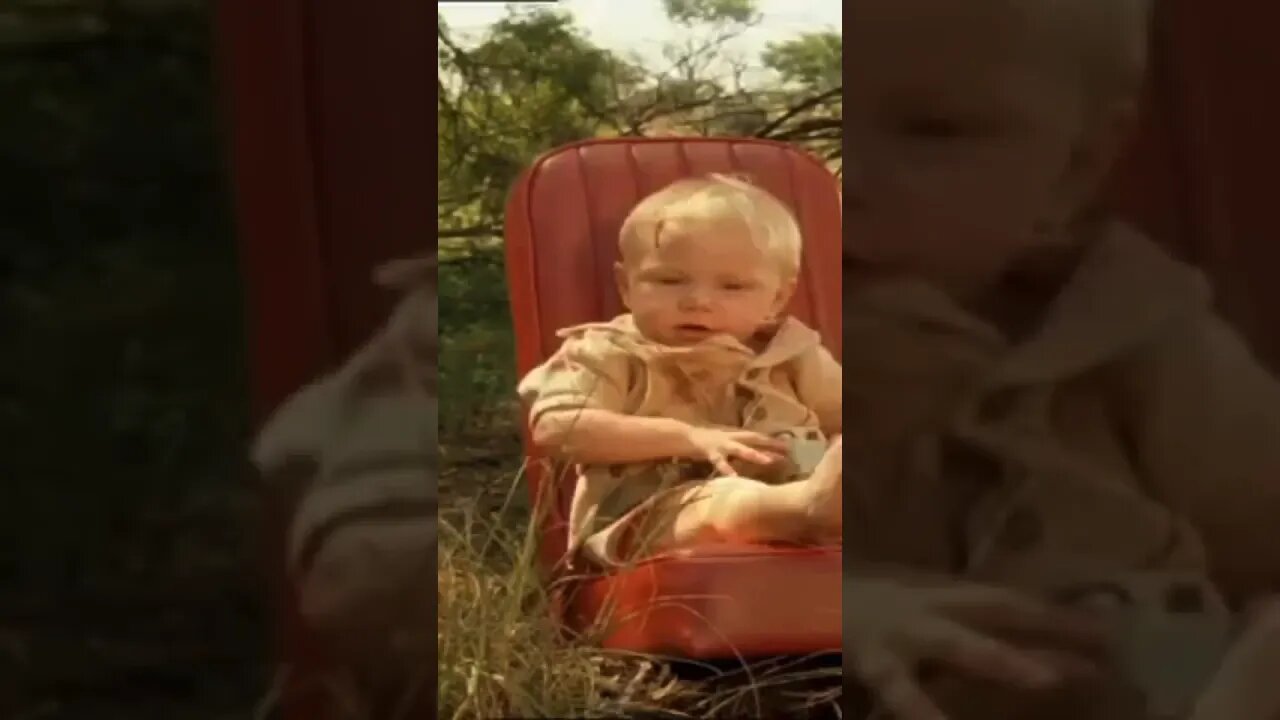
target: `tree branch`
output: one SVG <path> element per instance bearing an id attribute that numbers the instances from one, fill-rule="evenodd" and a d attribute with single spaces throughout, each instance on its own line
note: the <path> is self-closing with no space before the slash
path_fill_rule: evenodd
<path id="1" fill-rule="evenodd" d="M 786 123 L 799 115 L 832 99 L 842 95 L 842 85 L 806 99 L 791 108 L 756 132 L 756 137 L 765 138 L 773 137 L 773 133 Z"/>
<path id="2" fill-rule="evenodd" d="M 837 138 L 842 136 L 843 130 L 842 120 L 838 118 L 816 118 L 798 123 L 794 126 L 784 131 L 774 133 L 771 138 L 783 140 L 802 138 L 818 139 L 820 137 Z M 828 133 L 824 136 L 820 134 Z"/>
<path id="3" fill-rule="evenodd" d="M 442 26 L 438 26 L 437 34 L 439 42 L 445 46 L 452 54 L 452 58 L 458 65 L 460 69 L 469 69 L 472 65 L 468 54 L 459 47 L 452 39 Z"/>

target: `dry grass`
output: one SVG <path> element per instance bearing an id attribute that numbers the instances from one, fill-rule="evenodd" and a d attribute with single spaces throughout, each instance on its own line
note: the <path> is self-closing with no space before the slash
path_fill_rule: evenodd
<path id="1" fill-rule="evenodd" d="M 613 657 L 593 651 L 586 642 L 567 642 L 553 621 L 548 596 L 534 567 L 534 543 L 529 523 L 516 518 L 520 513 L 507 511 L 488 517 L 473 504 L 442 513 L 438 572 L 439 592 L 439 704 L 441 718 L 546 717 L 614 717 L 659 709 L 668 695 L 687 691 L 676 678 L 655 670 L 658 664 Z"/>
<path id="2" fill-rule="evenodd" d="M 572 717 L 734 718 L 755 717 L 840 717 L 840 668 L 796 660 L 778 661 L 728 669 L 675 664 L 661 658 L 610 653 L 594 648 L 590 637 L 567 639 L 553 621 L 548 595 L 534 568 L 535 539 L 526 515 L 505 501 L 496 511 L 479 503 L 463 503 L 442 513 L 439 564 L 439 717 L 446 719 Z"/>

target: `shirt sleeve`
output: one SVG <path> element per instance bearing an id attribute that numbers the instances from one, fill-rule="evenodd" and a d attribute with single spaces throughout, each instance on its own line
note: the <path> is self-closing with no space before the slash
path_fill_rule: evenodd
<path id="1" fill-rule="evenodd" d="M 1120 411 L 1141 474 L 1161 500 L 1192 522 L 1204 538 L 1215 578 L 1238 600 L 1252 595 L 1280 591 L 1280 545 L 1276 534 L 1280 529 L 1280 385 L 1227 323 L 1209 314 L 1141 354 L 1125 374 L 1127 397 Z"/>
<path id="2" fill-rule="evenodd" d="M 841 366 L 825 347 L 818 348 L 799 357 L 796 362 L 794 378 L 798 400 L 816 414 L 823 432 L 829 436 L 842 433 L 843 370 Z"/>
<path id="3" fill-rule="evenodd" d="M 569 410 L 596 409 L 625 412 L 630 382 L 631 362 L 621 350 L 602 340 L 585 335 L 568 338 L 557 352 L 544 363 L 533 370 L 519 384 L 518 394 L 529 409 L 529 422 L 532 427 L 546 413 Z"/>

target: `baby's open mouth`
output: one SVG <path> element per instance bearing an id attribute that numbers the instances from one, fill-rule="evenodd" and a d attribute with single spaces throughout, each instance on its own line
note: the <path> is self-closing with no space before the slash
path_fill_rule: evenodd
<path id="1" fill-rule="evenodd" d="M 708 333 L 712 332 L 711 328 L 705 325 L 693 323 L 679 324 L 675 327 L 679 331 L 689 333 Z"/>

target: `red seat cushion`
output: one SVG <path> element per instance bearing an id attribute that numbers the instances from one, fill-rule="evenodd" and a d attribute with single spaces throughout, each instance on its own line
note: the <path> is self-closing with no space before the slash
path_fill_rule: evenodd
<path id="1" fill-rule="evenodd" d="M 838 359 L 841 355 L 841 215 L 838 183 L 821 163 L 791 145 L 761 140 L 734 138 L 597 139 L 561 148 L 542 157 L 519 179 L 508 205 L 505 230 L 508 274 L 520 373 L 526 373 L 557 350 L 557 329 L 622 313 L 613 278 L 619 226 L 641 198 L 677 179 L 710 172 L 741 172 L 791 206 L 804 233 L 805 253 L 791 313 L 815 328 Z M 627 572 L 576 584 L 563 608 L 571 626 L 587 627 L 611 599 L 627 612 L 616 614 L 604 644 L 613 647 L 647 652 L 661 651 L 702 658 L 818 652 L 840 648 L 839 589 L 841 556 L 838 549 L 706 548 L 653 560 Z M 565 524 L 573 478 L 549 471 L 545 463 L 531 463 L 527 478 L 542 512 L 540 560 L 547 570 L 557 567 L 566 546 Z"/>
<path id="2" fill-rule="evenodd" d="M 705 660 L 841 651 L 841 551 L 837 548 L 786 549 L 754 546 L 710 546 L 654 559 L 614 575 L 594 578 L 580 584 L 569 607 L 573 627 L 589 628 L 598 620 L 602 646 L 609 648 Z"/>

